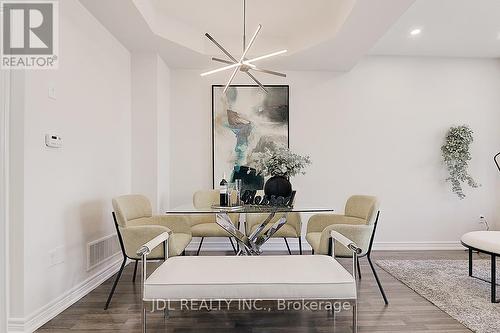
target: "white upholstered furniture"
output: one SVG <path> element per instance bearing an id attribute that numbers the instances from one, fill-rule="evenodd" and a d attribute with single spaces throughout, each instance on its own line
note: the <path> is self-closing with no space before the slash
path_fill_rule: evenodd
<path id="1" fill-rule="evenodd" d="M 332 230 L 336 231 L 352 240 L 361 248 L 362 252 L 358 257 L 366 257 L 368 261 L 385 303 L 388 304 L 388 301 L 373 264 L 370 257 L 377 224 L 379 219 L 379 204 L 378 200 L 375 196 L 361 195 L 353 195 L 346 201 L 344 214 L 318 214 L 311 216 L 308 222 L 306 235 L 306 239 L 311 246 L 314 254 L 329 254 L 331 250 L 329 238 Z M 339 257 L 352 257 L 351 251 L 339 243 L 335 251 Z M 361 272 L 359 268 L 359 262 L 357 262 L 359 278 L 361 279 Z"/>
<path id="2" fill-rule="evenodd" d="M 199 255 L 203 242 L 206 237 L 228 237 L 234 252 L 236 253 L 237 251 L 230 234 L 222 228 L 216 223 L 216 216 L 213 214 L 197 214 L 188 216 L 188 222 L 191 228 L 192 237 L 201 237 L 197 253 Z M 209 209 L 214 204 L 219 204 L 220 200 L 220 194 L 218 190 L 201 190 L 194 193 L 193 198 L 193 206 L 198 209 Z M 233 214 L 229 214 L 229 217 L 236 228 L 239 229 L 239 214 L 235 213 Z M 236 192 L 232 196 L 232 200 L 236 200 Z"/>
<path id="3" fill-rule="evenodd" d="M 123 261 L 107 300 L 105 309 L 108 308 L 115 289 L 128 259 L 135 261 L 133 280 L 135 282 L 138 260 L 141 259 L 137 254 L 138 249 L 147 241 L 165 232 L 170 232 L 169 250 L 170 256 L 177 256 L 182 254 L 191 240 L 191 232 L 186 218 L 178 215 L 171 215 L 167 216 L 163 215 L 153 216 L 151 204 L 146 196 L 135 194 L 118 196 L 112 199 L 112 205 L 115 212 L 112 213 L 119 240 L 123 255 Z M 164 252 L 162 248 L 158 248 L 151 254 L 150 259 L 160 259 L 164 257 Z"/>
<path id="4" fill-rule="evenodd" d="M 342 243 L 353 252 L 353 271 L 352 275 L 331 256 L 213 256 L 169 258 L 147 277 L 146 256 L 164 242 L 168 244 L 169 234 L 165 233 L 145 244 L 137 253 L 143 257 L 142 294 L 143 298 L 142 321 L 143 332 L 146 332 L 146 314 L 148 305 L 159 301 L 224 300 L 312 300 L 345 301 L 351 303 L 353 314 L 353 331 L 357 332 L 357 313 L 356 304 L 357 300 L 356 257 L 361 251 L 353 242 L 332 230 L 332 241 Z"/>
<path id="5" fill-rule="evenodd" d="M 498 303 L 499 301 L 496 297 L 496 259 L 500 254 L 500 231 L 475 231 L 464 234 L 461 239 L 461 243 L 468 248 L 469 254 L 469 276 L 491 283 L 491 293 L 490 297 L 492 303 Z M 481 252 L 491 256 L 491 274 L 490 281 L 488 281 L 473 275 L 473 259 L 472 255 L 473 251 Z"/>

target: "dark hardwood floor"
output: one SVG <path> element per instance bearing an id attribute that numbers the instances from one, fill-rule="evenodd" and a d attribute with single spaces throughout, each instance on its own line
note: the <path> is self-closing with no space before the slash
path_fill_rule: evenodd
<path id="1" fill-rule="evenodd" d="M 334 317 L 325 311 L 291 311 L 287 312 L 275 311 L 268 312 L 230 311 L 171 311 L 169 318 L 165 321 L 161 312 L 148 315 L 148 332 L 201 333 L 205 332 L 218 333 L 267 333 L 282 332 L 293 333 L 314 332 L 318 333 L 329 332 L 351 332 L 351 311 L 344 311 Z M 359 306 L 359 332 L 470 332 L 467 328 L 379 268 L 377 269 L 390 303 L 385 306 L 367 262 L 363 257 L 361 261 L 362 279 L 360 283 Z M 140 332 L 140 271 L 136 284 L 132 283 L 133 265 L 128 265 L 116 290 L 115 295 L 109 309 L 104 311 L 103 306 L 113 281 L 113 277 L 38 330 L 39 333 L 88 332 Z M 372 256 L 373 260 L 382 259 L 467 259 L 466 251 L 415 251 L 413 252 L 374 252 Z M 341 260 L 346 268 L 351 269 L 350 260 Z"/>

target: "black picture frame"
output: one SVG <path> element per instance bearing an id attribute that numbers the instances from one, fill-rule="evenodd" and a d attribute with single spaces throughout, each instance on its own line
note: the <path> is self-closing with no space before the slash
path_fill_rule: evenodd
<path id="1" fill-rule="evenodd" d="M 212 125 L 212 129 L 211 133 L 212 137 L 212 166 L 211 170 L 212 176 L 212 188 L 216 190 L 215 167 L 215 107 L 215 89 L 218 88 L 225 87 L 225 85 L 212 85 L 211 89 L 212 109 L 212 120 L 211 118 Z M 264 85 L 264 87 L 271 87 L 286 88 L 287 92 L 286 97 L 288 108 L 288 115 L 287 138 L 287 143 L 288 149 L 290 146 L 290 89 L 289 85 L 277 85 L 271 84 L 273 85 Z M 239 85 L 230 85 L 230 87 L 238 88 L 239 87 L 250 87 L 261 88 L 257 85 L 247 84 L 241 84 Z"/>

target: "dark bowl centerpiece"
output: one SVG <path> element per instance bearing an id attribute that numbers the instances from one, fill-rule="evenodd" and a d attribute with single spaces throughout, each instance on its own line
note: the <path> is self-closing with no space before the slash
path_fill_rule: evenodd
<path id="1" fill-rule="evenodd" d="M 304 168 L 311 164 L 309 156 L 301 156 L 291 152 L 289 148 L 281 146 L 274 146 L 270 148 L 265 148 L 264 152 L 252 154 L 252 166 L 256 169 L 258 173 L 265 177 L 269 177 L 264 186 L 264 193 L 269 197 L 273 196 L 286 198 L 292 194 L 292 186 L 290 182 L 290 178 L 299 174 L 305 174 Z"/>

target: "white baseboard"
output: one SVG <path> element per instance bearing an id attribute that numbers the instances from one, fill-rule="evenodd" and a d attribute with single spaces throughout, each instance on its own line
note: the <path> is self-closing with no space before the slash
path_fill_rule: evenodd
<path id="1" fill-rule="evenodd" d="M 69 290 L 65 293 L 25 318 L 9 318 L 8 323 L 8 333 L 15 332 L 20 332 L 29 333 L 33 332 L 88 294 L 117 272 L 123 259 L 121 253 L 117 253 L 116 259 L 111 259 L 108 265 L 98 271 L 92 276 L 88 278 L 78 285 Z"/>
<path id="2" fill-rule="evenodd" d="M 458 241 L 429 241 L 425 242 L 375 242 L 373 246 L 373 250 L 378 251 L 395 251 L 440 250 L 461 250 L 465 248 Z M 215 240 L 213 239 L 205 239 L 202 245 L 201 251 L 232 251 L 231 245 L 228 239 Z M 264 251 L 286 251 L 286 245 L 282 239 L 272 239 L 266 243 L 263 248 Z M 298 240 L 294 238 L 288 238 L 288 243 L 292 251 L 299 251 Z M 193 239 L 193 240 L 186 250 L 190 251 L 196 251 L 199 244 L 199 239 Z M 303 251 L 311 250 L 311 246 L 303 238 L 302 243 Z"/>
<path id="3" fill-rule="evenodd" d="M 427 242 L 375 242 L 373 246 L 373 251 L 407 251 L 430 250 L 461 250 L 465 249 L 459 241 L 429 241 Z"/>

